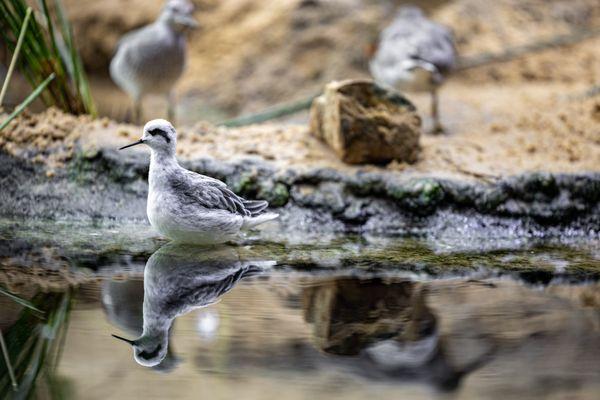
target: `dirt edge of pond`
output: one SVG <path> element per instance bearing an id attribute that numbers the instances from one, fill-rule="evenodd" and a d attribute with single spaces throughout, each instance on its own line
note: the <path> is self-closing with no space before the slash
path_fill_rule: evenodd
<path id="1" fill-rule="evenodd" d="M 180 130 L 180 160 L 185 167 L 227 182 L 236 193 L 251 198 L 265 199 L 280 212 L 282 229 L 336 232 L 378 233 L 489 238 L 499 235 L 512 238 L 556 235 L 598 237 L 600 222 L 600 172 L 586 170 L 587 163 L 561 173 L 561 163 L 548 163 L 549 171 L 541 172 L 513 167 L 512 173 L 500 176 L 462 172 L 449 173 L 451 163 L 442 158 L 421 168 L 418 163 L 405 169 L 371 166 L 355 167 L 342 164 L 325 145 L 309 135 L 304 126 L 260 125 L 231 130 L 204 124 Z M 147 188 L 148 153 L 145 149 L 117 152 L 118 147 L 139 137 L 140 127 L 119 124 L 106 119 L 93 121 L 86 117 L 73 117 L 51 109 L 44 113 L 33 115 L 26 114 L 14 121 L 3 133 L 0 148 L 1 183 L 0 214 L 41 218 L 67 218 L 144 219 Z M 451 136 L 436 139 L 428 136 L 423 147 L 431 146 L 438 139 L 444 148 L 460 150 L 469 138 Z M 304 156 L 295 159 L 293 154 L 302 152 Z M 574 135 L 573 141 L 588 139 Z M 499 158 L 496 162 L 504 165 L 506 160 Z M 466 162 L 464 169 L 474 167 Z"/>

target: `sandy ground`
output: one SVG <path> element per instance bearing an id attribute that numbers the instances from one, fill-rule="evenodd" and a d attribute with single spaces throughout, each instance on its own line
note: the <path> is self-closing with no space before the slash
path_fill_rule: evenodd
<path id="1" fill-rule="evenodd" d="M 178 86 L 181 110 L 202 117 L 216 113 L 215 121 L 224 113 L 253 112 L 274 104 L 300 99 L 318 92 L 328 81 L 368 76 L 368 50 L 382 29 L 389 23 L 401 1 L 387 0 L 289 0 L 277 2 L 264 2 L 260 0 L 194 0 L 201 28 L 190 35 L 188 68 Z M 444 1 L 422 0 L 411 2 L 424 7 L 432 18 L 449 26 L 454 32 L 459 54 L 466 58 L 488 52 L 498 53 L 510 48 L 537 42 L 579 30 L 600 29 L 600 8 L 595 0 L 500 0 L 492 2 L 480 0 L 460 0 Z M 152 21 L 159 12 L 163 0 L 65 0 L 68 10 L 73 21 L 86 66 L 95 77 L 104 77 L 117 40 L 125 32 Z M 600 83 L 600 55 L 596 50 L 600 45 L 600 39 L 593 39 L 583 44 L 532 55 L 509 62 L 457 73 L 453 78 L 465 84 L 535 82 L 580 82 L 588 85 Z M 109 104 L 100 105 L 109 114 L 120 117 L 126 115 L 121 109 L 128 106 L 126 98 L 115 90 L 108 80 L 99 79 L 97 87 L 107 85 L 113 88 L 112 97 L 107 97 L 106 89 L 100 87 L 101 99 L 109 99 Z M 160 106 L 151 112 L 164 112 Z"/>
<path id="2" fill-rule="evenodd" d="M 229 130 L 198 121 L 213 110 L 228 112 L 260 109 L 267 105 L 316 93 L 328 80 L 367 75 L 366 49 L 396 7 L 392 1 L 369 2 L 361 0 L 305 1 L 293 0 L 266 5 L 256 0 L 197 1 L 197 17 L 203 27 L 191 37 L 189 67 L 179 86 L 181 121 L 180 156 L 185 158 L 208 157 L 225 160 L 252 155 L 259 156 L 282 167 L 312 167 L 325 166 L 351 171 L 381 167 L 349 167 L 338 161 L 327 147 L 307 134 L 307 112 L 291 119 L 302 124 L 276 123 Z M 393 163 L 383 168 L 411 173 L 458 177 L 504 176 L 529 171 L 575 172 L 600 170 L 600 95 L 584 95 L 592 86 L 600 83 L 600 36 L 570 46 L 553 48 L 510 61 L 461 71 L 452 76 L 441 91 L 441 114 L 449 134 L 439 137 L 423 135 L 420 160 L 412 165 Z M 470 56 L 533 42 L 580 29 L 600 27 L 600 7 L 592 0 L 526 0 L 501 0 L 493 3 L 476 0 L 455 0 L 446 2 L 427 2 L 429 14 L 453 28 L 461 55 Z M 85 148 L 96 146 L 115 146 L 140 136 L 140 127 L 118 124 L 105 119 L 93 122 L 86 118 L 74 118 L 51 110 L 39 116 L 25 115 L 0 134 L 0 147 L 14 154 L 26 155 L 55 168 L 71 157 L 77 139 L 83 135 Z M 121 32 L 150 21 L 160 8 L 160 1 L 126 0 L 130 13 L 121 13 L 121 0 L 108 0 L 104 2 L 67 0 L 67 4 L 80 40 L 84 57 L 92 73 L 96 96 L 107 100 L 99 105 L 110 114 L 123 114 L 127 99 L 113 88 L 99 72 L 106 67 L 113 47 Z M 408 97 L 414 101 L 428 126 L 428 96 L 409 92 Z M 151 99 L 147 117 L 160 117 L 163 104 Z"/>
<path id="3" fill-rule="evenodd" d="M 600 170 L 600 97 L 571 98 L 557 93 L 550 98 L 537 95 L 547 90 L 544 84 L 508 85 L 500 89 L 494 85 L 465 89 L 451 83 L 443 94 L 446 106 L 443 111 L 449 132 L 446 136 L 423 135 L 421 141 L 422 151 L 418 162 L 410 165 L 393 162 L 385 167 L 369 166 L 348 166 L 339 161 L 327 146 L 310 135 L 306 125 L 289 125 L 267 124 L 235 129 L 220 128 L 206 123 L 181 128 L 178 146 L 179 156 L 184 159 L 210 157 L 224 161 L 251 156 L 258 156 L 283 168 L 301 168 L 330 167 L 348 172 L 386 169 L 407 174 L 420 174 L 461 178 L 486 178 L 535 171 L 562 172 L 587 172 Z M 26 114 L 12 123 L 0 136 L 0 146 L 13 154 L 32 157 L 35 161 L 44 162 L 52 169 L 58 167 L 72 156 L 76 141 L 80 140 L 85 152 L 104 147 L 114 148 L 137 139 L 141 134 L 141 127 L 121 124 L 105 119 L 93 121 L 85 117 L 73 117 L 52 109 L 42 114 Z M 559 93 L 581 93 L 570 84 Z M 521 112 L 515 113 L 512 99 L 518 96 Z M 417 97 L 417 103 L 427 103 L 427 96 Z"/>
<path id="4" fill-rule="evenodd" d="M 496 87 L 458 88 L 449 87 L 444 93 L 446 107 L 443 111 L 449 132 L 447 136 L 423 135 L 421 140 L 422 152 L 418 162 L 412 165 L 394 162 L 384 167 L 354 167 L 343 164 L 326 145 L 312 137 L 305 125 L 260 125 L 232 130 L 199 126 L 186 130 L 179 146 L 180 156 L 187 158 L 207 156 L 226 161 L 239 156 L 258 155 L 281 166 L 328 167 L 348 171 L 385 169 L 410 173 L 459 177 L 473 176 L 480 177 L 504 176 L 533 171 L 565 172 L 600 171 L 600 97 L 580 100 L 570 100 L 557 95 L 549 99 L 537 95 L 546 88 L 542 85 L 513 85 L 500 90 Z M 515 115 L 511 99 L 515 97 L 515 92 L 519 92 L 520 107 L 531 112 Z M 134 129 L 127 129 L 129 141 L 135 139 L 140 133 Z M 417 97 L 418 103 L 427 103 L 427 96 Z"/>

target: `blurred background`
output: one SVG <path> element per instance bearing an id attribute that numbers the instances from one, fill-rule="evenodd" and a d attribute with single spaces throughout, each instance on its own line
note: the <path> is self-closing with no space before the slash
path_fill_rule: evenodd
<path id="1" fill-rule="evenodd" d="M 147 158 L 115 149 L 140 137 L 140 127 L 124 124 L 132 121 L 132 101 L 109 77 L 109 66 L 118 42 L 126 33 L 155 21 L 164 0 L 62 0 L 100 118 L 83 103 L 85 85 L 77 86 L 68 106 L 36 114 L 26 111 L 0 133 L 0 283 L 7 288 L 0 298 L 0 326 L 9 348 L 8 360 L 18 360 L 17 383 L 40 398 L 197 398 L 199 392 L 211 398 L 304 399 L 337 397 L 362 399 L 366 397 L 447 398 L 458 392 L 463 398 L 599 398 L 600 304 L 598 233 L 598 171 L 600 167 L 600 4 L 598 0 L 495 0 L 412 1 L 433 20 L 453 30 L 458 57 L 457 67 L 440 90 L 441 120 L 448 135 L 430 135 L 429 93 L 405 93 L 424 121 L 417 160 L 347 165 L 309 130 L 309 101 L 334 79 L 370 78 L 369 64 L 381 32 L 392 22 L 398 8 L 409 2 L 390 0 L 193 0 L 199 28 L 189 33 L 187 68 L 176 86 L 179 155 L 199 172 L 224 180 L 238 194 L 267 200 L 282 216 L 282 231 L 272 228 L 247 246 L 282 268 L 242 282 L 217 304 L 182 315 L 173 332 L 173 363 L 153 371 L 135 365 L 131 351 L 109 334 L 139 335 L 144 321 L 144 271 L 148 257 L 164 243 L 146 223 Z M 305 104 L 300 111 L 275 123 L 230 130 L 215 124 L 277 106 Z M 400 369 L 386 367 L 388 347 L 377 348 L 372 358 L 347 358 L 363 352 L 362 346 L 391 338 L 421 346 L 398 349 Z M 10 83 L 4 110 L 11 110 L 33 91 L 18 70 Z M 144 102 L 144 120 L 166 116 L 165 98 L 149 96 Z M 12 52 L 0 43 L 0 80 L 5 76 Z M 4 369 L 0 369 L 0 395 L 14 391 Z M 45 23 L 37 1 L 29 1 L 42 28 Z M 415 233 L 424 245 L 396 236 Z M 359 235 L 337 240 L 343 229 Z M 61 85 L 57 78 L 40 99 Z M 38 99 L 29 111 L 46 110 Z M 36 373 L 46 379 L 35 390 Z M 342 173 L 365 180 L 342 180 Z M 45 80 L 49 72 L 40 67 L 39 78 Z M 537 246 L 548 238 L 554 246 Z M 181 303 L 197 304 L 181 295 Z M 62 89 L 75 87 L 64 79 Z"/>
<path id="2" fill-rule="evenodd" d="M 196 16 L 201 28 L 192 32 L 189 41 L 188 68 L 177 86 L 178 108 L 182 123 L 191 124 L 202 118 L 214 122 L 242 114 L 255 112 L 276 104 L 301 100 L 320 91 L 325 83 L 333 80 L 368 76 L 368 59 L 379 34 L 391 21 L 397 8 L 408 2 L 387 0 L 289 0 L 274 2 L 255 0 L 195 0 Z M 543 85 L 543 90 L 535 95 L 575 94 L 598 83 L 600 71 L 600 37 L 596 34 L 600 26 L 600 6 L 596 0 L 500 0 L 492 2 L 479 0 L 410 1 L 425 10 L 427 16 L 453 29 L 460 59 L 459 68 L 445 91 L 450 98 L 467 100 L 478 93 L 492 91 L 489 96 L 477 97 L 476 102 L 507 102 L 506 96 L 495 92 L 512 87 L 509 103 L 519 102 L 520 88 Z M 64 0 L 91 84 L 100 114 L 119 120 L 127 119 L 128 99 L 108 77 L 108 66 L 118 40 L 124 33 L 154 21 L 162 6 L 163 0 Z M 164 99 L 149 99 L 145 106 L 146 113 L 164 113 Z M 461 113 L 461 109 L 445 107 L 446 115 Z M 500 62 L 507 55 L 508 60 Z"/>

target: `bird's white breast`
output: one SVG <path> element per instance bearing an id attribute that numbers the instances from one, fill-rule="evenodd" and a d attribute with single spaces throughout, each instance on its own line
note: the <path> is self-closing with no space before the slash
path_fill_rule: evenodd
<path id="1" fill-rule="evenodd" d="M 172 32 L 168 27 L 155 23 L 145 28 L 137 34 L 125 39 L 120 45 L 110 67 L 111 76 L 119 86 L 134 96 L 142 95 L 146 93 L 155 93 L 159 94 L 168 92 L 184 70 L 186 46 L 185 39 L 182 35 Z"/>
<path id="2" fill-rule="evenodd" d="M 238 234 L 243 224 L 243 217 L 225 210 L 213 209 L 208 209 L 190 201 L 171 187 L 168 177 L 181 172 L 176 169 L 165 169 L 153 162 L 150 169 L 150 183 L 147 206 L 147 213 L 150 223 L 158 232 L 171 239 L 179 242 L 201 244 L 223 243 L 232 239 Z"/>

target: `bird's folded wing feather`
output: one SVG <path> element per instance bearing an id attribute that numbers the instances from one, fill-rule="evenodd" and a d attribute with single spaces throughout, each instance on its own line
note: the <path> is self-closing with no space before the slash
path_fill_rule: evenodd
<path id="1" fill-rule="evenodd" d="M 147 63 L 156 63 L 162 59 L 161 57 L 165 47 L 169 45 L 169 41 L 164 41 L 164 33 L 159 26 L 152 24 L 129 33 L 124 36 L 118 43 L 117 51 L 122 53 L 128 63 L 134 66 L 139 67 Z"/>
<path id="2" fill-rule="evenodd" d="M 452 33 L 447 28 L 429 21 L 425 29 L 426 31 L 417 45 L 417 54 L 415 58 L 421 59 L 431 63 L 441 72 L 445 72 L 450 70 L 454 67 L 456 54 L 453 37 Z"/>
<path id="3" fill-rule="evenodd" d="M 269 204 L 265 201 L 250 201 L 242 198 L 234 193 L 222 182 L 216 179 L 189 171 L 188 171 L 180 178 L 171 180 L 172 188 L 175 190 L 191 203 L 194 203 L 209 209 L 215 209 L 227 211 L 243 216 L 253 216 L 258 214 L 264 210 Z"/>
<path id="4" fill-rule="evenodd" d="M 455 50 L 451 31 L 445 27 L 436 23 L 422 19 L 412 20 L 399 19 L 383 31 L 380 44 L 379 63 L 388 67 L 395 66 L 407 59 L 421 60 L 433 64 L 441 72 L 452 69 L 455 61 Z"/>

